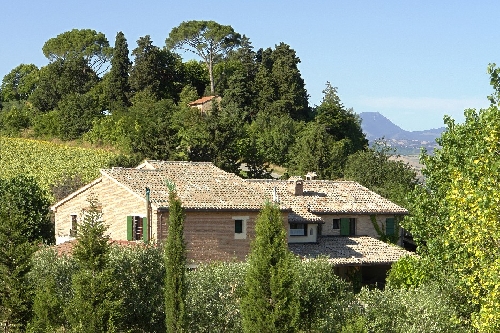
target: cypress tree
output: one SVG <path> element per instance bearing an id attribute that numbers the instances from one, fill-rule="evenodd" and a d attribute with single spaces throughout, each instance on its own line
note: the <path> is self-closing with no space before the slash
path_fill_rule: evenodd
<path id="1" fill-rule="evenodd" d="M 167 181 L 167 185 L 169 188 L 169 218 L 168 233 L 165 246 L 165 267 L 166 271 L 165 284 L 165 308 L 167 332 L 171 332 L 175 333 L 183 331 L 185 324 L 185 306 L 186 284 L 185 280 L 186 270 L 186 249 L 183 232 L 185 215 L 180 200 L 176 194 L 174 184 Z"/>
<path id="2" fill-rule="evenodd" d="M 130 91 L 130 86 L 128 81 L 129 71 L 132 62 L 129 59 L 129 51 L 127 41 L 123 33 L 124 32 L 118 32 L 115 40 L 115 44 L 111 61 L 111 69 L 108 76 L 109 107 L 111 111 L 117 111 L 126 109 L 129 105 L 128 95 Z"/>
<path id="3" fill-rule="evenodd" d="M 37 248 L 34 244 L 28 240 L 26 224 L 20 210 L 15 206 L 11 200 L 6 200 L 7 196 L 0 196 L 2 200 L 2 205 L 0 205 L 0 313 L 0 322 L 5 328 L 5 332 L 16 331 L 23 331 L 31 317 L 32 311 L 33 296 L 32 289 L 27 279 L 28 274 L 31 269 L 31 256 Z"/>
<path id="4" fill-rule="evenodd" d="M 241 305 L 244 332 L 295 332 L 299 313 L 299 303 L 294 265 L 295 259 L 292 253 L 288 249 L 286 232 L 278 205 L 267 202 L 261 211 L 257 219 L 255 229 L 256 235 L 251 247 L 248 263 L 249 264 L 245 282 L 246 293 L 242 300 Z"/>

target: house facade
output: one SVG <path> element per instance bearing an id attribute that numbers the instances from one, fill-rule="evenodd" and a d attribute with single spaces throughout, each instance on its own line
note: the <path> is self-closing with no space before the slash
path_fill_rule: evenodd
<path id="1" fill-rule="evenodd" d="M 58 244 L 72 239 L 78 234 L 78 225 L 88 204 L 88 197 L 95 197 L 99 203 L 111 240 L 163 242 L 168 234 L 168 205 L 169 183 L 173 185 L 185 211 L 184 235 L 187 244 L 188 260 L 194 262 L 244 260 L 250 249 L 250 243 L 254 236 L 255 221 L 265 201 L 272 201 L 279 205 L 287 232 L 290 249 L 303 257 L 312 257 L 322 254 L 334 259 L 343 258 L 338 264 L 364 265 L 389 264 L 407 253 L 403 250 L 394 246 L 386 246 L 379 239 L 380 230 L 387 234 L 398 232 L 397 222 L 407 211 L 355 182 L 345 181 L 304 180 L 298 177 L 287 180 L 245 180 L 235 175 L 224 171 L 207 162 L 186 162 L 146 161 L 136 168 L 114 168 L 101 170 L 101 177 L 52 206 L 55 218 L 56 239 Z M 338 245 L 352 252 L 343 255 L 341 250 L 333 250 Z M 377 260 L 373 254 L 380 253 Z"/>

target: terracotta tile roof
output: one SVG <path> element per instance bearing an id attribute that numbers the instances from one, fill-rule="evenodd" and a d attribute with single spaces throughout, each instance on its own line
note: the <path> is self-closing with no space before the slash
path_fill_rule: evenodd
<path id="1" fill-rule="evenodd" d="M 199 99 L 189 103 L 188 105 L 190 106 L 194 106 L 198 105 L 203 104 L 217 97 L 218 96 L 206 96 Z"/>
<path id="2" fill-rule="evenodd" d="M 265 191 L 270 198 L 276 192 L 281 204 L 289 207 L 300 216 L 307 220 L 314 216 L 325 214 L 408 214 L 407 210 L 397 205 L 357 183 L 352 181 L 305 180 L 303 180 L 303 195 L 294 195 L 289 192 L 288 187 L 288 182 L 280 180 L 246 180 L 247 182 L 259 185 Z"/>
<path id="3" fill-rule="evenodd" d="M 265 201 L 274 201 L 276 196 L 279 201 L 281 210 L 292 210 L 289 215 L 289 222 L 294 223 L 306 222 L 313 223 L 322 223 L 321 214 L 407 214 L 408 211 L 355 182 L 350 181 L 303 180 L 298 176 L 291 180 L 302 180 L 303 186 L 303 195 L 293 195 L 288 191 L 289 181 L 277 180 L 245 180 L 234 174 L 223 171 L 209 162 L 162 161 L 154 160 L 147 160 L 135 169 L 121 168 L 116 168 L 101 170 L 102 174 L 113 179 L 140 197 L 144 198 L 146 186 L 151 189 L 150 200 L 157 208 L 168 207 L 168 189 L 165 183 L 167 179 L 175 183 L 178 196 L 181 200 L 185 209 L 224 210 L 259 210 Z"/>
<path id="4" fill-rule="evenodd" d="M 175 184 L 177 193 L 182 202 L 183 208 L 188 209 L 242 210 L 260 210 L 265 202 L 265 198 L 262 192 L 256 191 L 255 187 L 251 186 L 242 179 L 234 174 L 226 172 L 216 167 L 210 162 L 190 162 L 146 161 L 155 169 L 139 169 L 117 168 L 101 170 L 102 174 L 115 180 L 139 196 L 144 197 L 146 187 L 150 188 L 150 201 L 158 208 L 167 207 L 169 191 L 165 181 L 169 180 Z"/>
<path id="5" fill-rule="evenodd" d="M 349 237 L 335 236 L 324 236 L 318 238 L 318 243 L 300 244 L 302 243 L 289 243 L 289 249 L 296 254 L 304 258 L 308 258 L 325 257 L 336 266 L 367 265 L 372 265 L 391 264 L 404 256 L 413 254 L 398 246 L 389 244 L 368 236 Z"/>

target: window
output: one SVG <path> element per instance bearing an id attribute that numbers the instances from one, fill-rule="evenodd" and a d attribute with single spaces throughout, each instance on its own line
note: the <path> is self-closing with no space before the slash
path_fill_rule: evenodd
<path id="1" fill-rule="evenodd" d="M 239 234 L 243 233 L 243 220 L 237 219 L 238 220 L 234 220 L 235 224 L 235 233 Z"/>
<path id="2" fill-rule="evenodd" d="M 335 229 L 340 229 L 340 219 L 333 219 L 333 221 L 332 228 Z"/>
<path id="3" fill-rule="evenodd" d="M 386 218 L 386 235 L 394 235 L 395 233 L 395 219 L 393 218 Z"/>
<path id="4" fill-rule="evenodd" d="M 234 239 L 246 239 L 247 229 L 247 220 L 250 218 L 247 216 L 234 216 L 236 217 L 232 217 L 232 218 L 234 222 Z"/>
<path id="5" fill-rule="evenodd" d="M 148 221 L 146 217 L 136 216 L 127 216 L 127 240 L 131 241 L 140 240 L 149 241 L 148 235 L 149 235 L 148 225 Z"/>
<path id="6" fill-rule="evenodd" d="M 343 236 L 352 236 L 356 234 L 356 219 L 354 218 L 341 218 L 340 221 L 340 235 Z"/>
<path id="7" fill-rule="evenodd" d="M 290 236 L 303 236 L 307 235 L 307 224 L 303 224 L 291 223 L 290 226 Z"/>
<path id="8" fill-rule="evenodd" d="M 75 214 L 71 214 L 71 228 L 69 233 L 71 237 L 76 237 L 77 235 L 77 215 Z"/>

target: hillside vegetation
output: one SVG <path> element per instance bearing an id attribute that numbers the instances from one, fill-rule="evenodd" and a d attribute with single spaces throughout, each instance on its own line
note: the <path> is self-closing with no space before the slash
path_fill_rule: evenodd
<path id="1" fill-rule="evenodd" d="M 99 169 L 107 167 L 118 158 L 118 154 L 100 149 L 95 149 L 76 147 L 71 147 L 67 145 L 29 139 L 17 138 L 0 137 L 0 161 L 2 166 L 0 169 L 0 179 L 9 179 L 21 175 L 30 176 L 34 177 L 42 188 L 50 192 L 52 187 L 62 182 L 66 179 L 70 179 L 78 177 L 82 183 L 87 183 L 99 176 Z"/>

